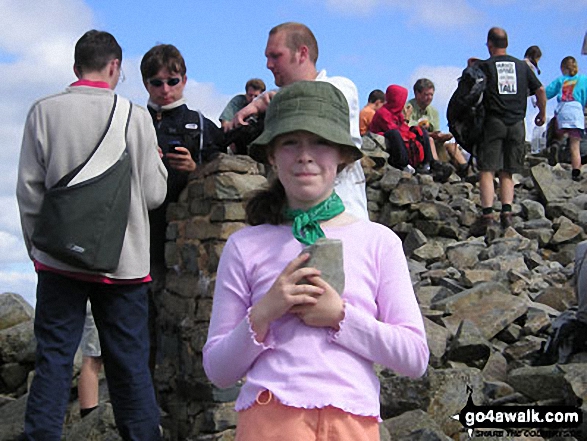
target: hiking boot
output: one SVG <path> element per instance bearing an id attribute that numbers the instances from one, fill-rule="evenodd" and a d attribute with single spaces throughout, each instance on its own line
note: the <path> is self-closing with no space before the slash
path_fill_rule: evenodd
<path id="1" fill-rule="evenodd" d="M 462 179 L 464 179 L 467 177 L 469 169 L 469 165 L 468 163 L 464 163 L 462 164 L 458 164 L 456 168 L 456 172 L 458 176 Z"/>
<path id="2" fill-rule="evenodd" d="M 559 161 L 558 153 L 559 149 L 559 145 L 557 142 L 553 142 L 547 149 L 547 153 L 548 163 L 551 166 L 555 166 Z"/>
<path id="3" fill-rule="evenodd" d="M 408 164 L 402 171 L 412 174 L 416 173 L 416 171 L 412 166 Z"/>
<path id="4" fill-rule="evenodd" d="M 579 169 L 573 169 L 572 172 L 572 180 L 576 182 L 580 181 L 581 179 L 581 170 Z"/>
<path id="5" fill-rule="evenodd" d="M 434 180 L 438 182 L 443 183 L 447 182 L 455 169 L 449 164 L 438 161 L 432 161 L 430 166 L 433 176 Z"/>
<path id="6" fill-rule="evenodd" d="M 422 163 L 424 164 L 420 164 L 416 169 L 416 173 L 419 174 L 430 174 L 431 172 L 431 168 L 430 164 L 426 163 Z"/>
<path id="7" fill-rule="evenodd" d="M 470 235 L 477 237 L 481 236 L 485 236 L 488 228 L 494 227 L 498 226 L 493 214 L 493 213 L 490 214 L 485 214 L 480 216 L 471 226 L 469 230 Z"/>
<path id="8" fill-rule="evenodd" d="M 513 215 L 511 211 L 507 211 L 509 212 L 501 212 L 500 215 L 500 220 L 501 226 L 504 230 L 513 225 Z"/>

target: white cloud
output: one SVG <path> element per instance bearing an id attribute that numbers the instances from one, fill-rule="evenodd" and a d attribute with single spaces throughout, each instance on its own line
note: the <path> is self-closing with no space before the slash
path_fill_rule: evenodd
<path id="1" fill-rule="evenodd" d="M 420 0 L 409 3 L 410 12 L 414 11 L 410 19 L 410 24 L 417 26 L 425 25 L 439 30 L 452 31 L 460 29 L 468 29 L 472 24 L 480 22 L 482 13 L 470 5 L 467 0 L 453 0 L 437 1 L 432 3 L 427 0 Z"/>
<path id="2" fill-rule="evenodd" d="M 20 236 L 21 230 L 18 209 L 14 192 L 7 196 L 0 196 L 0 206 L 3 208 L 0 212 L 0 234 L 5 231 L 13 235 Z M 0 242 L 0 250 L 2 246 Z"/>
<path id="3" fill-rule="evenodd" d="M 400 2 L 385 0 L 327 0 L 326 3 L 331 9 L 350 15 L 369 15 L 381 3 L 398 3 Z"/>
<path id="4" fill-rule="evenodd" d="M 435 92 L 433 101 L 433 105 L 439 112 L 441 119 L 442 130 L 446 132 L 446 109 L 451 96 L 454 91 L 457 87 L 458 81 L 467 60 L 463 60 L 463 67 L 447 66 L 427 66 L 423 65 L 416 68 L 412 73 L 410 77 L 409 90 L 419 78 L 428 78 L 435 84 Z"/>
<path id="5" fill-rule="evenodd" d="M 13 90 L 15 94 L 19 94 L 28 88 L 18 87 L 25 79 L 30 89 L 30 84 L 53 86 L 62 82 L 65 75 L 71 77 L 73 58 L 73 45 L 80 35 L 92 26 L 92 12 L 81 0 L 46 0 L 41 4 L 33 0 L 3 0 L 0 4 L 0 14 L 3 18 L 3 24 L 0 28 L 0 48 L 15 58 L 15 62 L 2 65 L 0 70 L 13 75 L 7 78 L 4 74 L 3 89 Z"/>
<path id="6" fill-rule="evenodd" d="M 0 264 L 20 262 L 29 262 L 29 258 L 20 235 L 11 234 L 5 231 L 0 231 Z"/>
<path id="7" fill-rule="evenodd" d="M 36 286 L 37 278 L 34 271 L 25 272 L 15 271 L 0 271 L 0 293 L 9 292 L 15 293 L 20 295 L 29 303 L 33 306 L 35 306 L 36 300 Z"/>
<path id="8" fill-rule="evenodd" d="M 227 95 L 221 94 L 212 83 L 201 83 L 188 79 L 186 87 L 184 91 L 184 95 L 188 103 L 189 107 L 195 110 L 201 110 L 204 115 L 218 125 L 220 124 L 218 119 L 224 108 L 228 102 L 232 97 Z"/>
<path id="9" fill-rule="evenodd" d="M 448 0 L 432 2 L 428 0 L 413 0 L 409 2 L 398 0 L 325 0 L 328 7 L 342 14 L 354 16 L 358 15 L 365 16 L 375 13 L 379 14 L 393 10 L 408 14 L 410 25 L 420 27 L 429 27 L 454 31 L 460 28 L 466 28 L 480 19 L 481 13 L 470 5 L 467 0 Z M 389 25 L 394 25 L 392 20 Z"/>
<path id="10" fill-rule="evenodd" d="M 0 115 L 0 146 L 0 203 L 3 209 L 0 215 L 0 292 L 9 291 L 21 294 L 33 305 L 36 277 L 21 236 L 20 225 L 15 195 L 18 160 L 23 127 L 27 112 L 34 101 L 46 95 L 58 92 L 75 79 L 72 68 L 74 44 L 82 34 L 95 26 L 92 10 L 81 0 L 45 0 L 41 3 L 35 0 L 0 0 L 0 14 L 2 21 L 0 28 L 0 55 L 4 61 L 0 63 Z M 219 93 L 213 84 L 199 83 L 190 79 L 184 91 L 190 107 L 200 110 L 215 123 L 230 97 Z M 141 80 L 139 70 L 140 57 L 129 57 L 125 54 L 123 66 L 128 79 L 117 88 L 118 92 L 141 105 L 146 105 L 147 95 Z"/>
<path id="11" fill-rule="evenodd" d="M 0 64 L 0 111 L 2 115 L 0 123 L 0 203 L 3 209 L 0 216 L 0 291 L 12 291 L 22 295 L 33 305 L 36 277 L 21 237 L 18 213 L 15 196 L 16 173 L 23 127 L 27 112 L 33 102 L 42 96 L 62 90 L 64 86 L 75 79 L 72 72 L 74 44 L 83 33 L 92 27 L 92 12 L 82 0 L 46 0 L 41 3 L 33 0 L 1 0 L 0 5 L 0 14 L 2 21 L 0 28 L 0 53 L 6 61 Z"/>

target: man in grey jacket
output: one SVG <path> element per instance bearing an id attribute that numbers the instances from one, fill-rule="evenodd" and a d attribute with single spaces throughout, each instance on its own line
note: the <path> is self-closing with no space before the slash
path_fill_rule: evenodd
<path id="1" fill-rule="evenodd" d="M 159 413 L 148 367 L 149 344 L 147 322 L 147 289 L 149 280 L 149 231 L 148 210 L 158 207 L 165 198 L 167 172 L 160 158 L 154 129 L 148 112 L 143 108 L 132 105 L 126 129 L 126 147 L 131 160 L 131 194 L 128 221 L 118 267 L 110 273 L 85 270 L 66 263 L 34 247 L 32 238 L 46 192 L 64 176 L 84 161 L 101 139 L 108 124 L 115 96 L 114 91 L 121 74 L 122 51 L 112 34 L 91 29 L 76 42 L 74 71 L 79 80 L 67 87 L 64 92 L 41 99 L 32 106 L 26 121 L 20 157 L 17 187 L 17 195 L 25 243 L 38 275 L 35 332 L 37 343 L 35 374 L 28 398 L 25 419 L 25 438 L 29 440 L 56 441 L 61 439 L 62 424 L 68 401 L 74 355 L 80 341 L 85 318 L 86 302 L 90 300 L 102 347 L 102 354 L 117 426 L 123 440 L 160 440 Z"/>

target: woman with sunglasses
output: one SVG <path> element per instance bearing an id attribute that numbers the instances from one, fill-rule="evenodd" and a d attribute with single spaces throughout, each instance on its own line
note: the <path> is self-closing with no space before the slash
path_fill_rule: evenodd
<path id="1" fill-rule="evenodd" d="M 251 148 L 251 157 L 271 164 L 276 177 L 267 189 L 256 194 L 247 205 L 247 218 L 250 225 L 232 235 L 225 246 L 219 263 L 208 340 L 203 350 L 204 368 L 211 381 L 219 387 L 226 388 L 247 377 L 235 405 L 239 413 L 236 437 L 238 441 L 260 440 L 301 441 L 335 439 L 342 441 L 370 441 L 379 439 L 379 382 L 372 365 L 379 363 L 403 375 L 418 377 L 426 371 L 429 353 L 422 319 L 412 286 L 400 239 L 387 227 L 346 214 L 342 201 L 333 190 L 337 174 L 362 156 L 350 138 L 348 106 L 344 94 L 327 82 L 301 81 L 281 89 L 270 102 L 266 115 L 264 131 Z M 345 287 L 339 292 L 326 282 L 317 268 L 303 266 L 310 256 L 302 250 L 321 237 L 341 240 Z"/>

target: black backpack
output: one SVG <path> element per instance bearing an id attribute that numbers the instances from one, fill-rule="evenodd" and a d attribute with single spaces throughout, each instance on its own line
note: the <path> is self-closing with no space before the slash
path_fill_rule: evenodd
<path id="1" fill-rule="evenodd" d="M 574 307 L 561 313 L 554 321 L 552 325 L 552 332 L 545 343 L 542 344 L 542 347 L 533 364 L 536 365 L 565 364 L 569 362 L 572 355 L 587 350 L 587 343 L 586 339 L 587 325 L 576 319 Z"/>
<path id="2" fill-rule="evenodd" d="M 459 79 L 457 88 L 451 97 L 448 104 L 447 111 L 447 118 L 449 130 L 453 135 L 458 144 L 472 155 L 474 155 L 476 146 L 482 139 L 483 131 L 483 125 L 485 117 L 485 110 L 483 104 L 483 95 L 486 85 L 486 76 L 477 63 L 464 69 Z"/>

